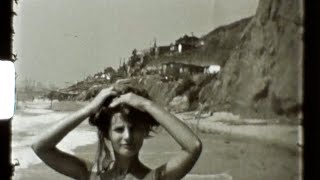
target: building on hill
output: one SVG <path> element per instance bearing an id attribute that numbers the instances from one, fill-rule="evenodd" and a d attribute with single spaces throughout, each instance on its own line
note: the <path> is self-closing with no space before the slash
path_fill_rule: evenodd
<path id="1" fill-rule="evenodd" d="M 151 52 L 150 54 L 154 56 L 156 58 L 160 56 L 169 56 L 173 55 L 176 51 L 177 52 L 178 47 L 172 43 L 169 45 L 165 46 L 161 46 L 153 47 L 151 48 Z"/>
<path id="2" fill-rule="evenodd" d="M 160 56 L 165 55 L 169 55 L 171 51 L 170 50 L 171 46 L 170 45 L 168 46 L 159 46 L 158 49 L 158 55 Z"/>
<path id="3" fill-rule="evenodd" d="M 176 51 L 177 48 L 176 48 L 175 44 L 171 43 L 170 46 L 170 55 L 173 55 Z"/>
<path id="4" fill-rule="evenodd" d="M 204 72 L 204 67 L 191 64 L 186 64 L 173 62 L 170 62 L 166 63 L 162 63 L 161 66 L 161 74 L 164 75 L 171 75 L 176 77 L 177 76 L 185 74 L 188 75 L 199 74 Z"/>
<path id="5" fill-rule="evenodd" d="M 203 39 L 199 39 L 198 43 L 196 44 L 195 45 L 196 48 L 201 47 L 203 47 L 205 45 L 205 41 Z"/>
<path id="6" fill-rule="evenodd" d="M 210 66 L 205 66 L 204 69 L 204 74 L 208 74 L 215 75 L 219 73 L 221 69 L 221 66 L 219 65 L 208 65 Z"/>
<path id="7" fill-rule="evenodd" d="M 168 56 L 173 54 L 176 49 L 177 49 L 173 43 L 169 44 L 171 45 L 158 46 L 156 42 L 156 41 L 155 39 L 153 47 L 150 48 L 148 54 L 149 55 L 153 56 L 156 60 L 159 56 L 167 55 L 168 55 Z"/>
<path id="8" fill-rule="evenodd" d="M 69 91 L 65 90 L 61 89 L 63 90 L 59 90 L 51 91 L 48 95 L 48 97 L 51 99 L 56 99 L 60 101 L 65 100 L 71 100 L 75 98 L 75 97 L 79 95 L 79 92 L 77 91 Z"/>
<path id="9" fill-rule="evenodd" d="M 99 72 L 93 75 L 93 77 L 89 79 L 88 77 L 86 80 L 93 81 L 111 82 L 115 79 L 113 78 L 117 76 L 117 72 L 112 68 L 110 67 L 106 67 L 108 68 L 105 68 L 103 72 Z"/>
<path id="10" fill-rule="evenodd" d="M 196 48 L 196 47 L 199 43 L 200 39 L 198 37 L 191 35 L 193 36 L 184 35 L 184 36 L 176 40 L 175 43 L 177 46 L 178 48 L 180 44 L 182 49 L 183 50 L 190 50 Z"/>

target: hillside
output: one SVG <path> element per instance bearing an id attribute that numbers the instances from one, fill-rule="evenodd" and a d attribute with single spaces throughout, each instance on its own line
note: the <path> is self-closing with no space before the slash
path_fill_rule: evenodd
<path id="1" fill-rule="evenodd" d="M 219 81 L 208 84 L 200 93 L 201 100 L 209 102 L 211 107 L 219 108 L 222 105 L 227 105 L 229 109 L 243 114 L 250 113 L 248 114 L 256 113 L 260 115 L 280 115 L 295 116 L 300 112 L 302 103 L 302 40 L 303 36 L 302 13 L 302 8 L 299 0 L 286 1 L 284 0 L 275 1 L 269 0 L 261 0 L 259 4 L 255 15 L 250 21 L 242 33 L 241 40 L 238 45 L 238 49 L 233 51 L 228 60 L 221 74 Z"/>
<path id="2" fill-rule="evenodd" d="M 228 111 L 249 117 L 260 117 L 269 118 L 282 116 L 295 119 L 301 114 L 302 98 L 302 40 L 303 36 L 302 13 L 302 7 L 299 0 L 284 1 L 260 0 L 256 13 L 253 17 L 246 18 L 228 25 L 220 27 L 200 38 L 205 43 L 201 46 L 181 53 L 174 53 L 170 55 L 163 55 L 153 59 L 149 57 L 145 64 L 135 66 L 137 73 L 130 78 L 124 76 L 121 78 L 129 78 L 124 82 L 147 89 L 154 100 L 176 112 L 200 109 L 207 111 Z M 185 75 L 180 74 L 177 78 L 169 81 L 164 79 L 159 73 L 147 75 L 140 73 L 148 67 L 162 64 L 167 62 L 174 62 L 204 66 L 212 64 L 218 64 L 223 68 L 218 75 L 194 74 Z M 116 81 L 116 78 L 113 82 L 91 81 L 91 85 L 75 98 L 79 100 L 86 100 L 92 98 L 101 88 L 109 85 Z"/>
<path id="3" fill-rule="evenodd" d="M 238 21 L 229 25 L 220 27 L 203 37 L 205 45 L 199 49 L 184 54 L 179 57 L 162 58 L 161 62 L 172 61 L 177 61 L 201 65 L 214 64 L 220 64 L 223 68 L 217 79 L 210 79 L 204 80 L 205 85 L 201 84 L 201 86 L 196 85 L 198 80 L 195 80 L 185 92 L 189 100 L 189 105 L 196 102 L 190 101 L 190 98 L 205 105 L 210 111 L 231 111 L 245 116 L 272 117 L 278 116 L 297 117 L 301 113 L 302 99 L 302 40 L 303 36 L 302 13 L 302 6 L 299 0 L 286 1 L 284 0 L 275 1 L 269 0 L 260 0 L 255 16 Z M 154 83 L 154 86 L 159 86 L 159 83 Z M 170 97 L 175 95 L 168 93 Z"/>
<path id="4" fill-rule="evenodd" d="M 177 62 L 193 64 L 203 66 L 214 64 L 217 64 L 223 66 L 229 58 L 231 52 L 236 49 L 241 37 L 241 34 L 252 18 L 253 17 L 250 17 L 237 21 L 228 25 L 222 26 L 215 29 L 206 35 L 200 38 L 200 39 L 204 41 L 204 45 L 201 47 L 193 50 L 187 51 L 181 54 L 168 57 L 161 57 L 150 63 L 154 64 L 170 62 Z"/>

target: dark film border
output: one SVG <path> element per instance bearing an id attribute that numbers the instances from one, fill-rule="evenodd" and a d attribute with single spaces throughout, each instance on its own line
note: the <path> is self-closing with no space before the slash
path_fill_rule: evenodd
<path id="1" fill-rule="evenodd" d="M 319 89 L 320 75 L 319 60 L 320 48 L 319 44 L 320 42 L 320 38 L 319 17 L 319 1 L 304 1 L 305 6 L 304 10 L 305 14 L 305 30 L 304 39 L 305 41 L 304 52 L 304 118 L 303 122 L 304 128 L 304 145 L 303 160 L 304 164 L 303 171 L 304 179 L 320 179 L 319 167 L 320 153 L 319 143 L 320 141 L 320 130 L 319 132 L 320 122 L 319 116 L 320 110 L 319 100 L 320 87 Z"/>
<path id="2" fill-rule="evenodd" d="M 14 1 L 8 0 L 2 0 L 0 3 L 0 22 L 1 26 L 0 27 L 1 31 L 0 36 L 0 60 L 5 60 L 14 61 L 12 58 L 12 46 L 13 24 L 13 5 Z M 1 179 L 11 179 L 13 172 L 13 167 L 11 164 L 11 122 L 12 118 L 8 119 L 0 119 L 0 159 L 1 159 L 0 164 L 0 175 Z M 1 89 L 1 83 L 0 86 Z"/>
<path id="3" fill-rule="evenodd" d="M 319 8 L 320 6 L 318 1 L 304 1 L 305 9 L 304 7 L 305 19 L 305 34 L 304 39 L 305 41 L 304 52 L 304 118 L 303 122 L 304 128 L 304 150 L 303 179 L 320 179 L 320 175 L 318 167 L 320 152 L 319 144 L 320 134 L 319 128 L 320 124 L 319 116 L 320 110 L 319 102 L 320 102 L 319 96 L 320 90 L 319 86 L 320 78 L 319 72 L 320 72 L 319 64 L 320 56 L 319 58 L 320 48 L 319 44 L 320 42 L 319 34 L 320 36 L 319 19 Z M 12 58 L 12 36 L 14 32 L 12 24 L 14 14 L 12 8 L 16 0 L 2 0 L 0 3 L 0 27 L 1 31 L 0 36 L 0 60 L 7 60 L 14 61 Z M 1 179 L 11 179 L 13 173 L 13 169 L 11 163 L 11 119 L 0 120 L 0 173 Z"/>

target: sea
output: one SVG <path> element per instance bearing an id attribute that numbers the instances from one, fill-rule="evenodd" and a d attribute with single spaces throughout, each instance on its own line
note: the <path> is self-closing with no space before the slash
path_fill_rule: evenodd
<path id="1" fill-rule="evenodd" d="M 54 111 L 50 109 L 50 100 L 36 99 L 32 101 L 18 102 L 16 110 L 14 117 L 12 121 L 12 162 L 15 163 L 19 162 L 19 166 L 14 167 L 17 172 L 21 169 L 26 169 L 31 166 L 42 163 L 42 162 L 33 151 L 31 148 L 31 144 L 35 141 L 40 134 L 45 132 L 45 130 L 51 127 L 58 122 L 64 117 L 71 113 L 69 112 Z M 74 150 L 78 147 L 96 143 L 97 139 L 97 133 L 82 127 L 78 127 L 71 132 L 56 146 L 60 149 L 64 151 L 69 153 L 74 154 Z M 219 174 L 189 174 L 183 179 L 186 180 L 232 180 L 232 176 L 226 173 L 221 173 Z M 13 176 L 13 180 L 24 179 L 20 175 L 18 179 Z"/>

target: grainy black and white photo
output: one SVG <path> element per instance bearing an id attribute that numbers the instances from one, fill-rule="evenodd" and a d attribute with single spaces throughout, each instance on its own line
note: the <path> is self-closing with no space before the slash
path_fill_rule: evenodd
<path id="1" fill-rule="evenodd" d="M 115 0 L 13 0 L 15 14 L 14 19 L 13 53 L 15 57 L 16 79 L 16 106 L 12 124 L 12 162 L 15 166 L 12 180 L 67 180 L 71 179 L 92 180 L 255 180 L 302 180 L 303 123 L 303 53 L 304 17 L 303 0 Z"/>

